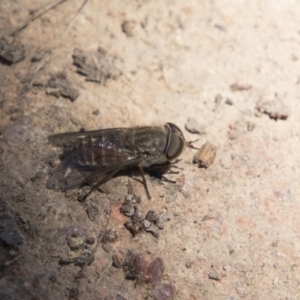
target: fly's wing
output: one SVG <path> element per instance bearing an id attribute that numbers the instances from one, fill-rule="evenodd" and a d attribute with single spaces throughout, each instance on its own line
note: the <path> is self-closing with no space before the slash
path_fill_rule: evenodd
<path id="1" fill-rule="evenodd" d="M 54 170 L 54 171 L 50 176 L 46 184 L 47 189 L 60 190 L 66 190 L 78 187 L 88 180 L 88 179 L 91 175 L 95 173 L 96 170 L 80 170 L 68 165 L 63 162 Z"/>
<path id="2" fill-rule="evenodd" d="M 111 140 L 115 139 L 116 134 L 126 131 L 126 128 L 112 128 L 110 129 L 103 129 L 91 131 L 75 132 L 70 132 L 51 135 L 48 137 L 50 143 L 55 146 L 60 147 L 73 147 L 80 144 L 84 140 L 88 138 L 88 137 L 96 139 L 99 138 L 104 137 Z"/>
<path id="3" fill-rule="evenodd" d="M 99 180 L 104 182 L 110 178 L 112 173 L 115 173 L 119 170 L 128 166 L 137 164 L 142 160 L 139 156 L 131 150 L 126 148 L 123 141 L 126 134 L 126 129 L 120 128 L 108 129 L 94 131 L 69 133 L 54 135 L 49 137 L 50 142 L 57 146 L 64 146 L 69 152 L 58 167 L 54 171 L 47 182 L 46 187 L 50 189 L 61 190 L 66 190 L 78 187 L 84 183 L 89 181 L 96 176 L 100 176 Z"/>
<path id="4" fill-rule="evenodd" d="M 115 164 L 109 167 L 101 168 L 81 168 L 66 164 L 63 162 L 58 166 L 50 176 L 46 184 L 47 189 L 59 190 L 63 190 L 63 191 L 79 187 L 83 184 L 90 181 L 94 177 L 99 176 L 99 181 L 105 182 L 111 178 L 111 173 L 116 173 L 120 170 L 128 166 L 137 165 L 141 161 L 140 158 L 133 158 L 128 160 L 124 162 L 123 159 L 118 162 L 114 160 Z"/>

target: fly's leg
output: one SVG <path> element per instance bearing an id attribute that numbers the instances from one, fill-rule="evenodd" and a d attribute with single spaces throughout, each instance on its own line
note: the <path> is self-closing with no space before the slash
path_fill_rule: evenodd
<path id="1" fill-rule="evenodd" d="M 182 169 L 176 166 L 171 166 L 169 170 L 166 172 L 169 174 L 178 174 L 181 172 L 177 171 L 172 170 L 172 168 L 173 168 L 177 169 L 182 170 Z M 163 175 L 162 177 L 164 177 Z"/>
<path id="2" fill-rule="evenodd" d="M 176 183 L 176 180 L 171 180 L 162 175 L 161 178 L 162 181 L 167 182 L 174 184 Z M 173 172 L 171 174 L 177 174 L 180 172 L 175 172 L 173 173 Z"/>
<path id="3" fill-rule="evenodd" d="M 147 197 L 150 201 L 151 198 L 148 188 L 146 179 L 144 173 L 143 169 L 139 163 L 138 167 L 140 172 L 143 179 L 144 186 L 146 191 Z"/>
<path id="4" fill-rule="evenodd" d="M 97 189 L 104 183 L 111 179 L 119 170 L 120 169 L 117 169 L 107 174 L 103 179 L 99 181 L 94 185 L 91 188 L 85 195 L 79 197 L 78 201 L 80 202 L 84 202 L 89 195 L 96 189 Z"/>
<path id="5" fill-rule="evenodd" d="M 148 170 L 150 174 L 159 179 L 165 182 L 168 182 L 174 184 L 176 183 L 176 180 L 172 180 L 167 178 L 164 174 L 179 174 L 180 172 L 176 170 L 182 170 L 182 168 L 181 168 L 176 165 L 174 165 L 180 161 L 178 158 L 177 160 L 163 164 L 159 165 L 155 165 L 151 166 Z"/>
<path id="6" fill-rule="evenodd" d="M 165 177 L 164 174 L 178 174 L 181 172 L 176 170 L 181 170 L 183 169 L 175 165 L 179 160 L 177 160 L 175 161 L 170 163 L 170 162 L 164 164 L 158 165 L 154 165 L 150 167 L 147 169 L 150 174 L 157 178 L 167 182 L 176 183 L 176 181 L 170 180 Z"/>
<path id="7" fill-rule="evenodd" d="M 178 174 L 181 172 L 177 171 L 172 170 L 172 169 L 183 170 L 183 168 L 181 168 L 176 165 L 174 164 L 176 164 L 180 161 L 182 160 L 180 159 L 176 159 L 176 160 L 170 163 L 170 167 L 168 171 L 169 174 Z"/>

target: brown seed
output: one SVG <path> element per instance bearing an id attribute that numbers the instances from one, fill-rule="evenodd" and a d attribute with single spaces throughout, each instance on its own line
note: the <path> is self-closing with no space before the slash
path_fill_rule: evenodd
<path id="1" fill-rule="evenodd" d="M 210 142 L 206 142 L 198 151 L 195 155 L 193 161 L 193 163 L 197 163 L 199 167 L 202 167 L 207 168 L 211 165 L 212 165 L 216 156 L 216 147 L 212 144 Z"/>

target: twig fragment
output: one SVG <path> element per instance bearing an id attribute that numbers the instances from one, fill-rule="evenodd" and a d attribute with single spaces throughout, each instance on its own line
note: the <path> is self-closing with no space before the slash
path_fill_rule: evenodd
<path id="1" fill-rule="evenodd" d="M 31 16 L 26 19 L 23 23 L 19 25 L 14 28 L 9 29 L 5 31 L 1 36 L 0 34 L 0 39 L 7 37 L 14 34 L 28 26 L 28 24 L 42 15 L 48 11 L 66 1 L 68 0 L 59 0 L 58 2 L 54 3 L 51 1 L 40 9 L 35 12 L 31 14 Z"/>
<path id="2" fill-rule="evenodd" d="M 32 85 L 39 71 L 45 64 L 47 60 L 51 55 L 54 50 L 59 47 L 60 44 L 63 39 L 67 34 L 71 27 L 73 26 L 77 19 L 79 15 L 82 11 L 89 1 L 90 0 L 84 0 L 84 1 L 81 6 L 78 10 L 66 29 L 57 39 L 54 45 L 47 50 L 44 55 L 40 62 L 36 67 L 28 84 L 25 84 L 25 85 L 21 93 L 22 94 L 28 91 Z"/>

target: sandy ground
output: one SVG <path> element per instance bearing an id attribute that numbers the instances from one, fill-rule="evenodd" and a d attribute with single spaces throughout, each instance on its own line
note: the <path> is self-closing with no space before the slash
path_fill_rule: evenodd
<path id="1" fill-rule="evenodd" d="M 0 299 L 8 299 L 232 299 L 300 299 L 300 221 L 298 215 L 300 208 L 299 104 L 300 56 L 300 1 L 244 1 L 167 1 L 163 4 L 156 1 L 89 1 L 73 23 L 74 18 L 83 1 L 66 1 L 30 22 L 27 27 L 8 37 L 6 31 L 15 28 L 45 5 L 45 1 L 0 1 L 0 36 L 6 36 L 0 44 L 0 151 L 1 155 L 0 180 Z M 78 201 L 78 191 L 70 196 L 45 188 L 49 175 L 57 164 L 61 150 L 49 144 L 47 137 L 54 133 L 115 127 L 129 127 L 141 125 L 161 125 L 172 121 L 182 129 L 187 141 L 199 139 L 193 144 L 198 148 L 208 141 L 216 147 L 216 158 L 209 168 L 200 168 L 192 162 L 197 150 L 187 149 L 177 164 L 181 173 L 166 176 L 177 181 L 173 184 L 146 176 L 152 199 L 148 200 L 138 176 L 125 175 L 114 178 L 103 186 L 106 193 L 95 191 L 83 202 Z M 136 222 L 129 211 L 133 209 L 142 218 Z M 74 65 L 75 53 L 81 54 L 82 62 Z M 193 125 L 201 134 L 189 133 Z M 154 220 L 144 215 L 154 210 Z M 164 224 L 159 230 L 157 218 Z M 147 231 L 148 225 L 155 228 Z"/>

